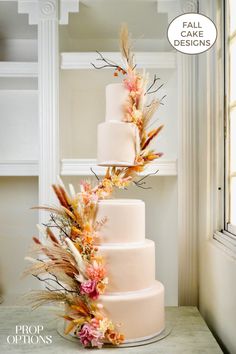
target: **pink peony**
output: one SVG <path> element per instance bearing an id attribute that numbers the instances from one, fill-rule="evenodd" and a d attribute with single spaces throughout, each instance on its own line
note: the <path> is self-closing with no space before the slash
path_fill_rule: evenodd
<path id="1" fill-rule="evenodd" d="M 101 348 L 103 344 L 101 340 L 103 336 L 104 335 L 93 326 L 88 323 L 85 323 L 82 327 L 80 331 L 78 332 L 78 336 L 83 346 L 85 347 L 89 346 Z"/>
<path id="2" fill-rule="evenodd" d="M 80 284 L 80 290 L 81 294 L 87 294 L 91 299 L 96 300 L 98 298 L 99 294 L 99 293 L 96 286 L 97 284 L 98 283 L 94 280 L 88 280 Z"/>

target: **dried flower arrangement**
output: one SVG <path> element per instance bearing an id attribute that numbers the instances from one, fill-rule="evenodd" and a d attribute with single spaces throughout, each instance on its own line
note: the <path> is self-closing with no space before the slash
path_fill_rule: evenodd
<path id="1" fill-rule="evenodd" d="M 121 31 L 121 53 L 125 63 L 125 69 L 100 56 L 99 60 L 105 63 L 101 68 L 109 66 L 115 69 L 115 77 L 121 72 L 125 77 L 123 82 L 129 92 L 127 104 L 124 108 L 124 122 L 135 123 L 138 128 L 140 137 L 140 151 L 136 158 L 134 166 L 120 168 L 116 167 L 108 168 L 103 179 L 98 179 L 97 186 L 87 182 L 80 183 L 80 191 L 76 193 L 72 185 L 69 185 L 70 194 L 66 189 L 62 182 L 52 187 L 59 201 L 59 207 L 37 207 L 46 210 L 51 214 L 49 222 L 38 228 L 45 234 L 45 241 L 41 242 L 38 238 L 33 237 L 34 244 L 30 256 L 25 258 L 32 263 L 25 271 L 25 275 L 32 275 L 45 284 L 45 290 L 37 291 L 30 293 L 30 300 L 35 308 L 46 303 L 65 303 L 66 310 L 63 316 L 67 323 L 65 333 L 74 333 L 85 347 L 102 347 L 104 343 L 111 343 L 116 346 L 124 341 L 124 335 L 119 332 L 119 325 L 112 322 L 99 300 L 99 296 L 104 293 L 108 282 L 105 260 L 99 254 L 99 244 L 98 231 L 107 220 L 96 221 L 97 204 L 99 200 L 110 197 L 115 187 L 126 188 L 131 182 L 142 188 L 143 178 L 135 182 L 135 177 L 152 161 L 163 155 L 149 148 L 151 141 L 158 136 L 162 126 L 147 132 L 148 123 L 161 102 L 153 99 L 149 105 L 145 105 L 145 96 L 150 93 L 154 93 L 161 87 L 154 89 L 157 80 L 156 76 L 152 84 L 146 91 L 147 78 L 136 71 L 136 67 L 133 62 L 134 57 L 131 51 L 128 30 L 124 25 Z"/>

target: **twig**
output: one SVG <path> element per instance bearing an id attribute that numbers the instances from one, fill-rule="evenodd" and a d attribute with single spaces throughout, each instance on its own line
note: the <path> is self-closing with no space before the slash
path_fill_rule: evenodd
<path id="1" fill-rule="evenodd" d="M 151 93 L 150 92 L 150 91 L 158 80 L 159 80 L 161 79 L 157 77 L 155 73 L 154 78 L 152 83 L 147 90 L 144 95 Z"/>
<path id="2" fill-rule="evenodd" d="M 150 189 L 152 189 L 152 187 L 144 187 L 142 182 L 140 185 L 138 182 L 134 181 L 133 183 L 139 188 L 147 190 Z"/>
<path id="3" fill-rule="evenodd" d="M 98 176 L 92 168 L 92 166 L 90 169 L 91 171 L 94 175 L 99 182 L 100 180 Z"/>
<path id="4" fill-rule="evenodd" d="M 150 173 L 148 174 L 143 177 L 137 181 L 132 182 L 138 187 L 144 189 L 151 189 L 151 187 L 144 187 L 143 185 L 147 183 L 143 181 L 145 180 L 145 179 L 153 175 L 155 175 L 160 171 L 158 170 L 154 171 L 156 172 Z"/>
<path id="5" fill-rule="evenodd" d="M 165 84 L 161 84 L 160 86 L 155 89 L 156 90 L 145 92 L 148 94 L 152 94 L 156 92 L 161 89 L 164 85 Z"/>
<path id="6" fill-rule="evenodd" d="M 93 63 L 90 64 L 96 69 L 101 69 L 107 67 L 118 69 L 121 69 L 125 74 L 126 72 L 126 70 L 119 65 L 118 65 L 115 63 L 109 60 L 104 57 L 103 57 L 102 53 L 101 53 L 97 51 L 96 50 L 97 54 L 101 57 L 96 59 L 97 61 L 101 61 L 105 63 L 104 65 L 98 66 L 97 66 Z"/>
<path id="7" fill-rule="evenodd" d="M 69 236 L 64 230 L 56 221 L 53 215 L 54 214 L 50 214 L 50 217 L 53 222 L 54 222 L 55 226 L 54 225 L 44 224 L 42 225 L 49 227 L 56 227 L 62 232 L 63 232 L 66 237 L 70 237 Z"/>
<path id="8" fill-rule="evenodd" d="M 165 95 L 161 98 L 160 103 L 162 105 L 164 105 L 163 101 L 162 103 L 163 99 L 168 95 Z"/>
<path id="9" fill-rule="evenodd" d="M 77 291 L 71 290 L 70 290 L 66 288 L 59 282 L 57 277 L 55 277 L 57 276 L 51 273 L 49 273 L 49 274 L 54 276 L 55 278 L 56 279 L 50 278 L 45 278 L 43 279 L 38 276 L 38 275 L 33 274 L 31 275 L 39 280 L 39 281 L 44 282 L 50 286 L 52 286 L 49 282 L 49 281 L 54 282 L 62 288 L 63 289 L 55 289 L 55 286 L 54 289 L 56 290 L 48 289 L 50 288 L 46 287 L 49 291 L 61 291 L 63 290 L 70 293 L 78 293 Z"/>
<path id="10" fill-rule="evenodd" d="M 138 182 L 140 182 L 149 177 L 153 175 L 156 175 L 159 171 L 159 169 L 155 170 L 157 171 L 148 174 L 141 178 Z"/>

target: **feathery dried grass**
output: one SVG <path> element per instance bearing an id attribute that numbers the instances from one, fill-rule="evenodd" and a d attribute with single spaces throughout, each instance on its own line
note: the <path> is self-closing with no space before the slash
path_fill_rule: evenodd
<path id="1" fill-rule="evenodd" d="M 27 303 L 31 305 L 33 309 L 35 309 L 43 305 L 51 303 L 56 303 L 60 302 L 69 303 L 71 302 L 71 295 L 66 294 L 64 293 L 56 292 L 52 292 L 44 290 L 40 290 L 38 291 L 32 291 L 29 293 L 24 295 L 23 298 Z"/>
<path id="2" fill-rule="evenodd" d="M 120 35 L 120 50 L 123 57 L 127 63 L 127 65 L 131 68 L 133 68 L 134 65 L 133 60 L 133 55 L 131 50 L 130 39 L 128 28 L 126 24 L 124 24 L 121 26 Z"/>
<path id="3" fill-rule="evenodd" d="M 159 100 L 156 99 L 155 98 L 147 108 L 146 106 L 143 112 L 143 129 L 146 129 L 147 126 L 154 114 L 158 108 L 160 103 L 159 104 Z"/>

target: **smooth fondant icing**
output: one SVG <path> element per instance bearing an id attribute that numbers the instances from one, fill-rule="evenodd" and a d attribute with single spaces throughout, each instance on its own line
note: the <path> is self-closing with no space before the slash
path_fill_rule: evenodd
<path id="1" fill-rule="evenodd" d="M 99 238 L 99 242 L 104 243 L 118 243 L 143 242 L 145 239 L 145 204 L 142 200 L 128 199 L 109 199 L 107 200 L 100 200 L 98 204 L 97 219 L 98 221 L 107 218 L 106 222 L 98 233 Z"/>
<path id="2" fill-rule="evenodd" d="M 106 244 L 98 246 L 101 255 L 105 258 L 109 281 L 106 290 L 108 292 L 125 292 L 145 289 L 151 287 L 155 280 L 155 246 L 153 241 L 146 239 L 142 244 L 124 244 L 116 245 Z"/>
<path id="3" fill-rule="evenodd" d="M 105 118 L 106 122 L 115 121 L 121 122 L 123 120 L 124 116 L 124 107 L 126 102 L 128 98 L 129 90 L 125 89 L 123 84 L 121 83 L 116 83 L 114 84 L 110 84 L 106 86 L 106 116 Z"/>
<path id="4" fill-rule="evenodd" d="M 120 324 L 119 330 L 123 333 L 125 333 L 125 339 L 129 341 L 133 340 L 134 341 L 140 340 L 144 337 L 149 337 L 161 332 L 165 326 L 164 301 L 164 287 L 159 281 L 155 281 L 152 287 L 148 289 L 131 293 L 116 294 L 110 295 L 102 295 L 100 298 L 100 303 L 102 303 L 105 311 L 109 317 L 113 319 L 114 323 Z"/>
<path id="5" fill-rule="evenodd" d="M 97 154 L 98 164 L 106 166 L 130 166 L 134 165 L 136 153 L 139 146 L 139 141 L 137 127 L 133 123 L 117 122 L 106 122 L 98 124 L 98 137 Z"/>

